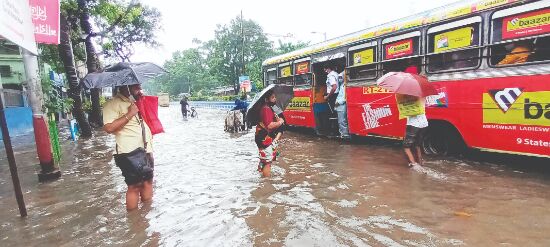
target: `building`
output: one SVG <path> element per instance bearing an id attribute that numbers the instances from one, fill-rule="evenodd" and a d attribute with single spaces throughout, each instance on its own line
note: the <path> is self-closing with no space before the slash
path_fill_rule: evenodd
<path id="1" fill-rule="evenodd" d="M 32 118 L 32 111 L 27 100 L 25 87 L 23 85 L 26 79 L 23 61 L 18 46 L 8 41 L 0 39 L 0 93 L 2 93 L 4 97 L 5 112 L 10 136 L 18 136 L 32 133 L 33 129 Z"/>

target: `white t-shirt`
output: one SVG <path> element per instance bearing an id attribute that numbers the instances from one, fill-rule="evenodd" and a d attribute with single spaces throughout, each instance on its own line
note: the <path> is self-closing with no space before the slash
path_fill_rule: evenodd
<path id="1" fill-rule="evenodd" d="M 332 85 L 336 85 L 337 86 L 335 92 L 334 92 L 335 94 L 339 92 L 338 81 L 338 73 L 335 71 L 331 71 L 327 76 L 326 84 L 327 86 L 327 94 L 329 94 L 330 93 L 332 89 Z"/>
<path id="2" fill-rule="evenodd" d="M 428 127 L 428 121 L 425 114 L 419 114 L 421 115 L 411 116 L 407 117 L 407 125 L 413 126 L 419 128 L 423 128 Z"/>

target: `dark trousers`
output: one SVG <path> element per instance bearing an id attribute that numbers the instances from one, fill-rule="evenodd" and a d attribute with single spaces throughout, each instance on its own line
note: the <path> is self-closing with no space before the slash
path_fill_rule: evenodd
<path id="1" fill-rule="evenodd" d="M 335 109 L 335 102 L 338 94 L 336 93 L 332 95 L 327 99 L 327 103 L 328 103 L 330 108 L 329 111 L 331 115 L 337 114 L 336 113 L 334 109 Z"/>

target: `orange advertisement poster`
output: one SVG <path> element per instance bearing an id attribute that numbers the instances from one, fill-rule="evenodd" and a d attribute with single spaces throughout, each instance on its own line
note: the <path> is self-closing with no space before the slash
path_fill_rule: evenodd
<path id="1" fill-rule="evenodd" d="M 408 39 L 396 42 L 385 45 L 385 49 L 386 53 L 385 55 L 385 59 L 392 59 L 410 55 L 414 54 L 413 53 L 413 39 Z"/>
<path id="2" fill-rule="evenodd" d="M 295 65 L 296 67 L 296 75 L 299 75 L 309 73 L 309 62 L 305 61 L 307 62 L 302 62 Z"/>

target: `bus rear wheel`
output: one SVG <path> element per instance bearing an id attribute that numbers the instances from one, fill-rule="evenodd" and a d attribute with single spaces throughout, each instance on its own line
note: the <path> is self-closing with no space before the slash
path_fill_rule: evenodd
<path id="1" fill-rule="evenodd" d="M 458 132 L 454 127 L 450 126 L 442 125 L 438 124 L 434 124 L 434 126 L 430 126 L 427 131 L 422 141 L 422 148 L 424 152 L 428 155 L 443 156 L 451 156 L 460 154 L 464 151 L 465 145 L 462 138 Z"/>

